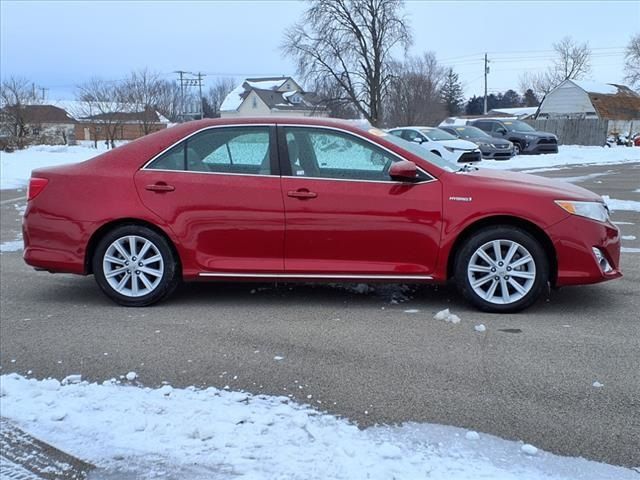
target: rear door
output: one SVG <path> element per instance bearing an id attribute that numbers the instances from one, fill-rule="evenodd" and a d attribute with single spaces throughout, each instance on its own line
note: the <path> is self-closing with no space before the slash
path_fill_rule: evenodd
<path id="1" fill-rule="evenodd" d="M 441 183 L 423 172 L 417 183 L 393 181 L 387 173 L 392 162 L 399 161 L 399 157 L 361 137 L 342 131 L 317 127 L 279 126 L 279 143 L 283 146 L 281 153 L 282 182 L 286 219 L 285 254 L 285 270 L 287 274 L 306 274 L 320 276 L 363 278 L 427 278 L 434 269 L 438 252 L 441 224 Z"/>
<path id="2" fill-rule="evenodd" d="M 266 272 L 280 273 L 283 269 L 284 209 L 279 177 L 275 136 L 275 128 L 263 125 L 210 128 L 191 136 L 159 156 L 136 174 L 135 181 L 140 196 L 144 204 L 171 226 L 181 245 L 185 275 L 216 274 Z"/>

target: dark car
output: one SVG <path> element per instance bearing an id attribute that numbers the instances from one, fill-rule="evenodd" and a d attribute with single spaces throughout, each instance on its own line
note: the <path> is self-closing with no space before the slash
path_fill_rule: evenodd
<path id="1" fill-rule="evenodd" d="M 515 119 L 481 119 L 469 122 L 469 125 L 479 128 L 495 138 L 507 139 L 514 144 L 515 154 L 527 154 L 558 153 L 558 146 L 557 137 L 551 133 L 543 132 L 539 132 L 526 123 Z"/>
<path id="2" fill-rule="evenodd" d="M 470 141 L 478 145 L 484 159 L 506 160 L 510 158 L 514 155 L 514 144 L 507 140 L 491 137 L 490 135 L 476 127 L 463 125 L 455 126 L 440 126 L 439 128 L 455 136 L 460 139 Z"/>

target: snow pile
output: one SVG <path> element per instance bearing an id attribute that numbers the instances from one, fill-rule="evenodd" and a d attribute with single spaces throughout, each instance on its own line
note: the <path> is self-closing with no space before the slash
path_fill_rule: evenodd
<path id="1" fill-rule="evenodd" d="M 502 170 L 521 169 L 534 169 L 538 172 L 556 169 L 551 167 L 574 165 L 589 165 L 616 164 L 640 162 L 640 148 L 610 148 L 590 146 L 560 145 L 558 154 L 530 155 L 520 155 L 504 161 L 484 160 L 475 164 L 477 166 Z M 526 173 L 537 173 L 534 171 Z"/>
<path id="2" fill-rule="evenodd" d="M 435 320 L 443 321 L 448 322 L 455 324 L 456 324 L 460 323 L 461 319 L 456 315 L 451 313 L 449 309 L 444 309 L 446 310 L 439 311 L 434 317 Z"/>
<path id="3" fill-rule="evenodd" d="M 0 189 L 14 189 L 26 187 L 32 170 L 39 168 L 80 162 L 91 158 L 105 151 L 103 146 L 97 149 L 86 146 L 35 146 L 16 151 L 12 153 L 0 152 L 1 176 Z"/>
<path id="4" fill-rule="evenodd" d="M 157 476 L 159 467 L 167 474 L 173 470 L 176 478 L 204 479 L 240 477 L 244 479 L 282 478 L 293 479 L 336 479 L 445 478 L 450 480 L 488 478 L 496 480 L 591 479 L 613 478 L 637 480 L 637 474 L 630 470 L 575 458 L 565 458 L 542 452 L 531 458 L 532 450 L 519 442 L 506 441 L 489 435 L 472 435 L 461 429 L 437 425 L 409 424 L 397 427 L 380 426 L 361 430 L 349 422 L 295 403 L 283 397 L 253 396 L 249 394 L 215 389 L 176 389 L 167 385 L 157 389 L 117 385 L 114 381 L 100 384 L 74 383 L 63 386 L 56 380 L 39 381 L 11 374 L 1 376 L 2 413 L 29 433 L 67 452 L 123 477 L 150 478 Z M 196 464 L 198 470 L 185 475 Z"/>
<path id="5" fill-rule="evenodd" d="M 23 249 L 23 240 L 21 239 L 16 239 L 18 240 L 4 242 L 0 244 L 0 253 L 11 252 L 15 252 Z"/>
<path id="6" fill-rule="evenodd" d="M 479 324 L 474 327 L 474 330 L 481 333 L 486 331 L 486 328 L 484 324 Z"/>
<path id="7" fill-rule="evenodd" d="M 605 202 L 611 211 L 635 211 L 640 212 L 640 201 L 628 200 L 612 199 L 608 196 L 604 194 L 603 198 Z"/>

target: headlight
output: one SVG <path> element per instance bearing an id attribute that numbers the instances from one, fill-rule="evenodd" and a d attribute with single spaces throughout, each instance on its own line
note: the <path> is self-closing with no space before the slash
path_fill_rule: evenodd
<path id="1" fill-rule="evenodd" d="M 535 139 L 536 139 L 536 137 L 531 135 L 525 135 L 525 139 L 531 141 Z"/>
<path id="2" fill-rule="evenodd" d="M 609 211 L 603 203 L 595 202 L 567 201 L 568 200 L 556 200 L 555 203 L 570 214 L 578 215 L 605 223 L 609 218 Z"/>
<path id="3" fill-rule="evenodd" d="M 495 145 L 490 143 L 487 143 L 481 142 L 477 144 L 481 147 L 484 147 L 495 148 Z"/>

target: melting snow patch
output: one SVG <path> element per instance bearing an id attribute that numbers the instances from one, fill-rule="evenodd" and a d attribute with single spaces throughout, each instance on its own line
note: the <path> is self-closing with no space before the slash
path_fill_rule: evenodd
<path id="1" fill-rule="evenodd" d="M 23 242 L 22 238 L 17 240 L 4 242 L 0 244 L 0 253 L 9 252 L 14 252 L 19 251 L 23 249 Z"/>
<path id="2" fill-rule="evenodd" d="M 274 356 L 273 360 L 274 359 L 276 361 L 280 361 L 284 359 L 284 357 L 282 356 Z"/>
<path id="3" fill-rule="evenodd" d="M 465 438 L 468 440 L 477 440 L 481 437 L 480 436 L 477 432 L 473 431 L 469 431 L 465 434 Z"/>
<path id="4" fill-rule="evenodd" d="M 444 309 L 446 310 L 439 311 L 434 317 L 434 319 L 447 322 L 453 323 L 455 324 L 460 323 L 461 319 L 456 315 L 451 313 L 449 309 Z"/>
<path id="5" fill-rule="evenodd" d="M 612 199 L 606 195 L 603 195 L 606 205 L 613 211 L 633 211 L 640 212 L 640 201 L 628 200 Z"/>
<path id="6" fill-rule="evenodd" d="M 535 456 L 538 452 L 538 449 L 534 446 L 529 444 L 525 444 L 521 446 L 521 451 L 526 454 L 531 456 Z"/>
<path id="7" fill-rule="evenodd" d="M 65 385 L 79 383 L 82 381 L 82 376 L 79 374 L 73 374 L 65 377 L 61 382 L 62 385 Z"/>
<path id="8" fill-rule="evenodd" d="M 414 314 L 415 313 L 419 313 L 419 310 L 417 309 L 407 309 L 409 310 L 405 310 L 404 313 Z"/>
<path id="9" fill-rule="evenodd" d="M 592 386 L 596 388 L 601 388 L 605 386 L 601 383 L 597 381 L 596 381 L 594 382 L 593 382 Z"/>
<path id="10" fill-rule="evenodd" d="M 632 247 L 621 247 L 621 252 L 626 253 L 640 253 L 640 248 Z"/>
<path id="11" fill-rule="evenodd" d="M 137 373 L 132 371 L 126 374 L 126 379 L 129 381 L 134 381 L 137 377 Z"/>
<path id="12" fill-rule="evenodd" d="M 475 331 L 480 332 L 484 332 L 486 331 L 486 327 L 482 324 L 481 324 L 474 326 Z"/>
<path id="13" fill-rule="evenodd" d="M 636 236 L 632 235 L 624 235 L 620 238 L 622 238 L 622 240 L 636 240 Z"/>
<path id="14" fill-rule="evenodd" d="M 491 436 L 440 425 L 410 423 L 399 426 L 379 426 L 362 429 L 347 421 L 296 403 L 287 398 L 220 390 L 215 388 L 199 389 L 144 388 L 107 382 L 103 385 L 84 382 L 62 386 L 52 380 L 40 381 L 11 374 L 0 376 L 0 384 L 6 395 L 2 399 L 2 413 L 27 432 L 73 455 L 94 463 L 113 478 L 148 478 L 161 467 L 167 477 L 200 480 L 220 477 L 225 472 L 247 479 L 280 478 L 330 479 L 335 480 L 362 478 L 377 480 L 396 478 L 438 478 L 456 480 L 487 478 L 499 480 L 553 480 L 615 478 L 619 480 L 638 480 L 633 470 L 575 458 L 562 457 L 538 451 L 535 447 Z M 189 469 L 198 464 L 197 473 Z"/>

